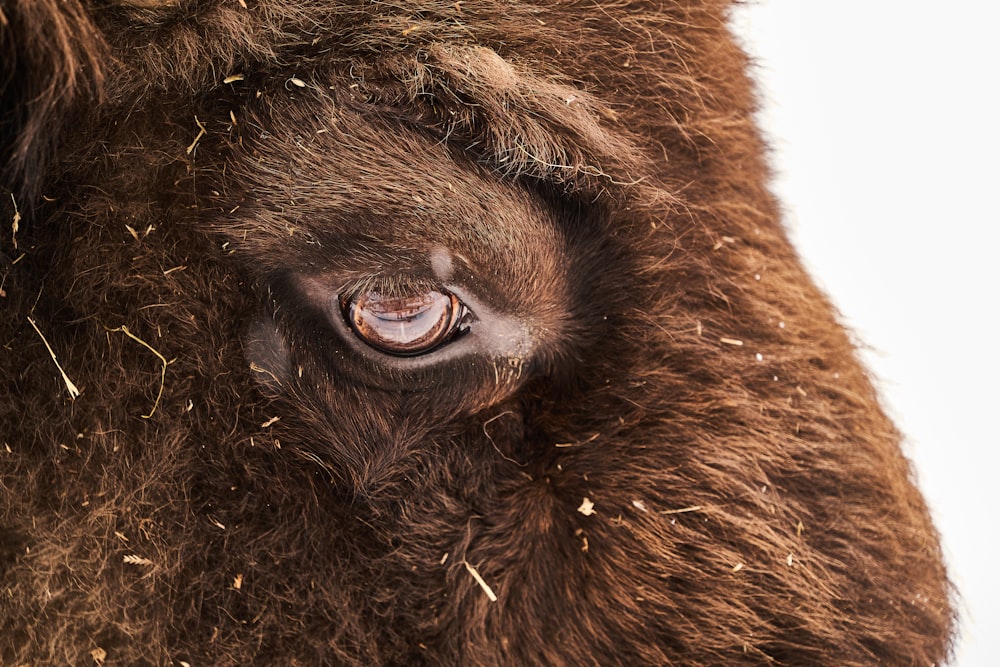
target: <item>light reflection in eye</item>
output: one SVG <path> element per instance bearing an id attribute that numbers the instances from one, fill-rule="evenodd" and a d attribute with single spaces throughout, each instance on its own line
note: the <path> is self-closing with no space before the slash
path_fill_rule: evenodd
<path id="1" fill-rule="evenodd" d="M 389 296 L 373 291 L 365 292 L 346 297 L 341 302 L 342 311 L 353 332 L 366 344 L 385 353 L 402 356 L 414 356 L 432 351 L 465 329 L 469 311 L 455 295 L 434 290 L 400 296 Z"/>

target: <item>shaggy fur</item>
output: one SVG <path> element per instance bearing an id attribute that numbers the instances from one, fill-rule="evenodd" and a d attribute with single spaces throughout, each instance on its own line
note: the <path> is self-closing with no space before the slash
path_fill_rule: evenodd
<path id="1" fill-rule="evenodd" d="M 953 612 L 938 541 L 898 441 L 828 304 L 804 274 L 784 234 L 767 182 L 745 58 L 728 34 L 726 0 L 503 2 L 499 0 L 0 0 L 0 346 L 0 663 L 7 665 L 730 665 L 734 664 L 929 665 L 948 659 Z M 362 344 L 344 324 L 338 298 L 367 290 L 404 294 L 430 287 L 453 290 L 476 314 L 469 333 L 422 357 L 390 357 Z"/>

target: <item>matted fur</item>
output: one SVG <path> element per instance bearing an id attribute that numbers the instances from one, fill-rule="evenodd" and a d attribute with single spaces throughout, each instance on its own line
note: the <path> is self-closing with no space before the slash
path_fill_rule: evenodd
<path id="1" fill-rule="evenodd" d="M 936 664 L 948 659 L 953 611 L 937 538 L 898 440 L 830 307 L 799 267 L 769 193 L 745 59 L 726 30 L 729 2 L 368 2 L 344 0 L 0 0 L 0 188 L 0 662 L 5 664 L 212 665 L 525 665 Z M 349 338 L 331 295 L 354 289 L 402 290 L 454 282 L 494 324 L 421 359 L 384 358 Z"/>

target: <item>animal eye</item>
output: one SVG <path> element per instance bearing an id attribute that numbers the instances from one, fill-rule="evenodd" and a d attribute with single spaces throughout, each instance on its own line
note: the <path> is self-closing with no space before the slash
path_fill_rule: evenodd
<path id="1" fill-rule="evenodd" d="M 391 297 L 374 291 L 363 292 L 342 298 L 341 306 L 344 316 L 353 332 L 365 343 L 381 352 L 401 356 L 415 356 L 430 352 L 467 329 L 470 310 L 454 295 L 434 290 L 428 290 L 423 292 Z"/>

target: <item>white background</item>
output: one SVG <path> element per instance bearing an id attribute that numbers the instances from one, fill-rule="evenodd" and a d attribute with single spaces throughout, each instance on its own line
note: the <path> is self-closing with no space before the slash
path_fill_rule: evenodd
<path id="1" fill-rule="evenodd" d="M 942 535 L 952 577 L 961 594 L 962 630 L 954 664 L 963 667 L 1000 666 L 1000 437 L 996 426 L 1000 403 L 1000 114 L 1000 3 L 996 0 L 761 0 L 734 13 L 732 23 L 757 61 L 756 74 L 765 106 L 759 116 L 773 149 L 777 178 L 773 188 L 786 207 L 786 223 L 816 281 L 828 292 L 866 350 L 862 355 L 874 372 L 890 412 L 907 436 L 905 447 Z"/>

